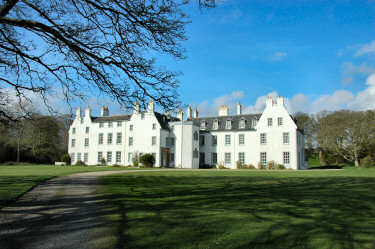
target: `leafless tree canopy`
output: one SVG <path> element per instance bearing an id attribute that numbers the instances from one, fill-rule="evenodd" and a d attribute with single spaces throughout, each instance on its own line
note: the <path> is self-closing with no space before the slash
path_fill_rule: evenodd
<path id="1" fill-rule="evenodd" d="M 118 101 L 126 107 L 130 107 L 134 101 L 144 102 L 151 99 L 165 109 L 171 109 L 178 104 L 176 89 L 179 83 L 176 77 L 178 73 L 169 71 L 158 64 L 156 58 L 162 55 L 168 55 L 176 59 L 184 59 L 184 50 L 180 43 L 185 40 L 185 25 L 188 21 L 180 6 L 187 1 L 164 0 L 0 0 L 0 91 L 12 88 L 21 101 L 32 91 L 45 99 L 52 91 L 61 91 L 67 100 L 77 96 L 83 98 L 102 93 Z M 205 7 L 215 7 L 215 0 L 199 0 L 199 5 Z"/>

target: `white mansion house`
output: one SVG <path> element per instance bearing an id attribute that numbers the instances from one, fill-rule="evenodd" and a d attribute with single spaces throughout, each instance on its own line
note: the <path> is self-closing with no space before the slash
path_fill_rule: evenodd
<path id="1" fill-rule="evenodd" d="M 220 106 L 218 117 L 198 117 L 197 109 L 192 113 L 191 107 L 187 108 L 187 118 L 183 119 L 183 111 L 179 110 L 177 117 L 172 117 L 169 112 L 162 114 L 154 111 L 153 101 L 149 101 L 147 110 L 140 110 L 139 103 L 135 102 L 133 115 L 110 116 L 107 106 L 102 108 L 100 117 L 92 117 L 88 107 L 83 115 L 79 107 L 76 112 L 76 117 L 69 130 L 69 151 L 73 164 L 80 160 L 89 165 L 99 164 L 102 157 L 108 164 L 131 165 L 134 154 L 140 156 L 145 153 L 152 153 L 156 160 L 155 166 L 182 168 L 198 168 L 203 165 L 223 165 L 235 170 L 237 161 L 257 166 L 259 162 L 266 164 L 271 160 L 282 164 L 291 169 L 307 169 L 307 164 L 304 152 L 304 137 L 291 116 L 285 110 L 283 97 L 279 97 L 274 101 L 270 96 L 267 100 L 266 107 L 262 114 L 242 114 L 242 109 L 239 102 L 237 106 L 237 115 L 228 115 L 228 106 Z"/>

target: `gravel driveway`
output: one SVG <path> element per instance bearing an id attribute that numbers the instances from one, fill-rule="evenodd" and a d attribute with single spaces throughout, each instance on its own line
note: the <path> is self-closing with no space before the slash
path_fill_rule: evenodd
<path id="1" fill-rule="evenodd" d="M 95 188 L 98 184 L 98 177 L 118 173 L 131 172 L 129 171 L 102 171 L 98 172 L 90 172 L 71 175 L 52 179 L 36 187 L 31 191 L 22 196 L 16 203 L 9 207 L 5 207 L 0 213 L 0 249 L 15 248 L 19 249 L 24 248 L 31 249 L 36 248 L 40 249 L 49 248 L 111 248 L 116 247 L 117 240 L 115 232 L 111 232 L 109 221 L 105 217 L 111 210 L 103 206 L 107 200 L 95 195 Z"/>

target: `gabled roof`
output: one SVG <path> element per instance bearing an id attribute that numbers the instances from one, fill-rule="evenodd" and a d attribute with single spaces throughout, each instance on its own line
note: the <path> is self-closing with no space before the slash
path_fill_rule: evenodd
<path id="1" fill-rule="evenodd" d="M 99 122 L 108 122 L 121 121 L 125 121 L 130 120 L 131 116 L 132 115 L 120 115 L 118 116 L 112 116 L 96 117 L 91 117 L 91 121 L 94 123 Z"/>
<path id="2" fill-rule="evenodd" d="M 167 115 L 156 112 L 154 112 L 155 116 L 157 119 L 162 129 L 165 129 L 170 130 L 170 128 L 168 124 L 168 122 L 180 121 L 181 120 L 175 117 L 169 116 L 169 119 Z"/>
<path id="3" fill-rule="evenodd" d="M 259 120 L 262 114 L 243 114 L 239 115 L 220 116 L 210 117 L 189 118 L 188 121 L 193 121 L 193 124 L 196 125 L 200 126 L 202 120 L 203 122 L 203 119 L 206 123 L 206 127 L 205 131 L 250 131 L 256 130 L 252 126 L 252 120 L 255 119 Z M 226 129 L 226 121 L 229 119 L 233 120 L 232 121 L 232 125 L 231 129 Z M 239 125 L 241 119 L 245 119 L 245 128 L 240 130 Z M 219 126 L 217 130 L 211 129 L 213 128 L 213 124 L 215 120 L 219 120 Z"/>

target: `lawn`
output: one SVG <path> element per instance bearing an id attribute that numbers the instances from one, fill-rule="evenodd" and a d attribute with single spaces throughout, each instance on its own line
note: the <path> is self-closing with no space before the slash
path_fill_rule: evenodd
<path id="1" fill-rule="evenodd" d="M 316 170 L 308 171 L 268 171 L 250 170 L 246 171 L 216 170 L 157 172 L 137 172 L 130 174 L 119 174 L 103 177 L 101 195 L 112 202 L 114 212 L 111 217 L 118 236 L 117 248 L 317 248 L 321 249 L 350 248 L 375 248 L 375 169 L 346 169 L 339 171 Z"/>
<path id="2" fill-rule="evenodd" d="M 106 167 L 99 167 L 77 166 L 66 166 L 44 165 L 14 165 L 10 166 L 4 165 L 0 165 L 0 209 L 4 206 L 8 204 L 16 198 L 24 193 L 34 186 L 42 181 L 56 176 L 60 176 L 75 173 L 90 171 L 113 170 L 121 169 L 122 168 Z"/>

